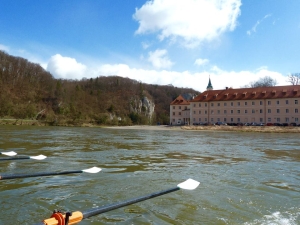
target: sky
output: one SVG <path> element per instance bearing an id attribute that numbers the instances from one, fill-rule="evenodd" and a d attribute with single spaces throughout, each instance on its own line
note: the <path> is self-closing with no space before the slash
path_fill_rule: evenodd
<path id="1" fill-rule="evenodd" d="M 11 55 L 25 58 L 32 62 L 39 64 L 56 78 L 77 80 L 106 76 L 116 75 L 129 78 L 149 84 L 172 85 L 177 87 L 190 88 L 201 92 L 205 91 L 210 77 L 214 90 L 221 89 L 226 87 L 239 88 L 249 84 L 263 77 L 268 76 L 277 81 L 277 85 L 289 85 L 287 75 L 300 72 L 300 0 L 144 0 L 0 0 L 0 49 Z"/>

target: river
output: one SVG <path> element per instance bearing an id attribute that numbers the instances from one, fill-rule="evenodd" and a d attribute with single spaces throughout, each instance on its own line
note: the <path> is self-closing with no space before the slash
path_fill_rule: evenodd
<path id="1" fill-rule="evenodd" d="M 40 161 L 31 159 L 25 160 L 0 161 L 1 170 L 0 175 L 87 169 L 96 166 L 102 168 L 101 172 L 94 174 L 83 173 L 66 175 L 0 180 L 0 204 L 1 210 L 0 225 L 34 224 L 50 217 L 54 209 L 65 211 L 82 211 L 146 195 L 155 192 L 175 187 L 180 183 L 189 178 L 202 182 L 194 191 L 181 190 L 98 215 L 83 220 L 78 224 L 85 225 L 119 224 L 164 225 L 171 224 L 182 225 L 198 224 L 209 225 L 238 224 L 251 225 L 266 224 L 291 225 L 300 224 L 300 134 L 251 133 L 196 131 L 120 129 L 95 128 L 15 126 L 0 126 L 0 151 L 14 151 L 21 155 L 35 156 L 42 154 L 48 158 Z"/>

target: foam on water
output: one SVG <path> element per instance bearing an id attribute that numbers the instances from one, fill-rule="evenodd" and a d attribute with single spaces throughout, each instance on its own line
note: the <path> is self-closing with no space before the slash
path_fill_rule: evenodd
<path id="1" fill-rule="evenodd" d="M 243 224 L 246 225 L 295 225 L 299 224 L 300 218 L 300 209 L 298 209 L 298 212 L 285 212 L 283 213 L 279 212 L 275 212 L 270 215 L 266 215 L 261 219 L 255 220 L 252 222 L 247 222 Z"/>

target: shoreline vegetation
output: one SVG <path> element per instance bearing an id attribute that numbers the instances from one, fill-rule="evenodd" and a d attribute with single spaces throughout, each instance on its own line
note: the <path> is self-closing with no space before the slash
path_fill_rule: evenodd
<path id="1" fill-rule="evenodd" d="M 223 126 L 225 125 L 219 126 L 214 125 L 204 126 L 180 126 L 158 125 L 144 125 L 122 126 L 115 126 L 99 125 L 91 123 L 84 123 L 84 122 L 76 124 L 59 124 L 55 125 L 45 122 L 37 120 L 5 119 L 0 119 L 0 125 L 10 125 L 45 126 L 52 126 L 75 127 L 98 127 L 112 129 L 130 129 L 153 130 L 163 130 L 186 131 L 208 131 L 231 132 L 247 132 L 270 133 L 300 133 L 300 127 L 289 126 L 285 127 L 277 126 Z"/>

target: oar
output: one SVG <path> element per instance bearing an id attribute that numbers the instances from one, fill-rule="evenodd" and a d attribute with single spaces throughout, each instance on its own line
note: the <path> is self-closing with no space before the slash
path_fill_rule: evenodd
<path id="1" fill-rule="evenodd" d="M 8 156 L 13 156 L 17 155 L 17 153 L 13 151 L 9 151 L 11 152 L 0 152 L 0 154 Z"/>
<path id="2" fill-rule="evenodd" d="M 182 189 L 190 190 L 194 190 L 201 183 L 192 179 L 189 179 L 184 182 L 177 185 L 176 187 L 168 189 L 163 191 L 157 192 L 144 196 L 132 199 L 126 201 L 113 204 L 102 207 L 94 208 L 85 212 L 75 211 L 77 212 L 73 212 L 70 214 L 72 215 L 67 218 L 68 222 L 69 225 L 72 225 L 78 223 L 83 219 L 103 213 L 116 209 L 129 205 L 146 200 L 166 194 Z M 54 213 L 51 218 L 47 219 L 42 222 L 35 224 L 36 225 L 60 225 L 59 220 L 65 219 L 66 215 L 59 212 L 58 213 Z"/>
<path id="3" fill-rule="evenodd" d="M 84 173 L 82 172 L 89 173 L 97 173 L 101 171 L 101 169 L 97 167 L 93 167 L 93 168 L 82 170 L 67 171 L 59 172 L 48 172 L 40 173 L 24 174 L 6 175 L 0 175 L 0 180 L 11 179 L 21 178 L 34 177 L 44 176 L 59 175 L 71 174 L 78 173 Z"/>
<path id="4" fill-rule="evenodd" d="M 11 160 L 17 160 L 32 159 L 39 160 L 43 160 L 48 157 L 44 156 L 45 155 L 39 155 L 37 156 L 20 156 L 14 157 L 4 158 L 0 158 L 0 161 Z"/>

